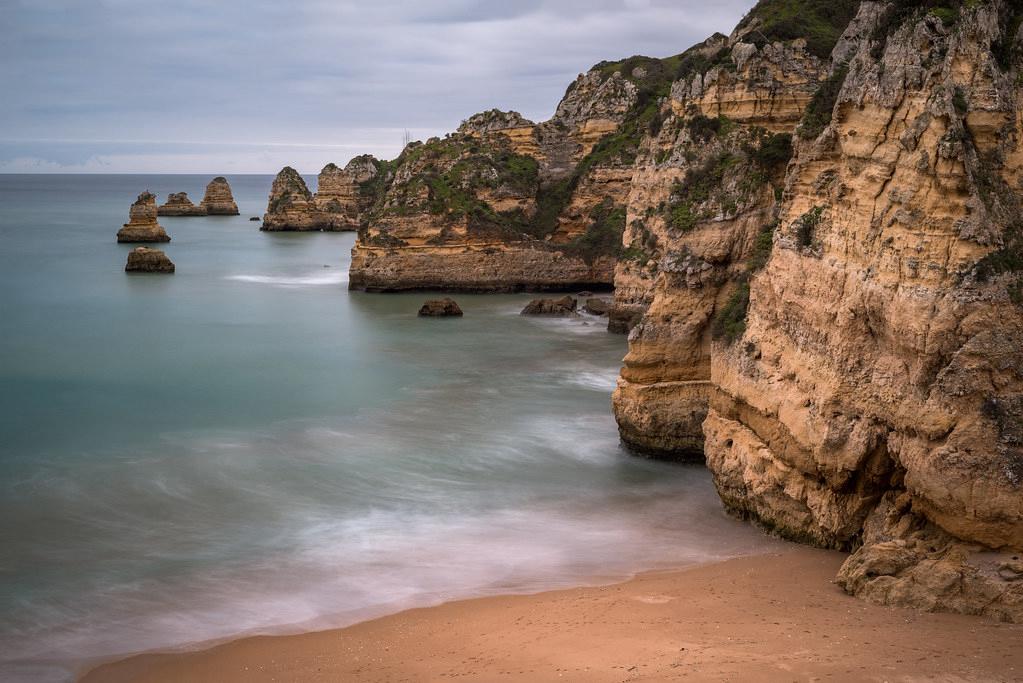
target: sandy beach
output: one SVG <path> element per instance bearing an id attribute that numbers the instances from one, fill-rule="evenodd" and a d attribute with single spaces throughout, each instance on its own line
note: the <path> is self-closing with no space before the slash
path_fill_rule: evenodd
<path id="1" fill-rule="evenodd" d="M 143 655 L 99 666 L 80 679 L 88 683 L 199 681 L 419 681 L 457 679 L 473 680 L 584 681 L 746 680 L 1007 681 L 1023 678 L 1023 625 L 1002 624 L 979 618 L 878 607 L 845 595 L 832 581 L 843 554 L 795 547 L 782 553 L 749 557 L 679 571 L 645 574 L 621 584 L 554 591 L 531 595 L 480 598 L 407 611 L 341 629 L 291 636 L 245 638 L 199 652 Z"/>

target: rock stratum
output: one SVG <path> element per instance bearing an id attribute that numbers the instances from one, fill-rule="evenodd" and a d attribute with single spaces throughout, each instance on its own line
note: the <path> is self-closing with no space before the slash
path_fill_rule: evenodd
<path id="1" fill-rule="evenodd" d="M 380 162 L 371 156 L 365 155 L 354 159 L 343 169 L 332 163 L 326 165 L 318 175 L 317 193 L 311 193 L 301 175 L 294 168 L 286 167 L 278 174 L 273 183 L 261 229 L 267 231 L 353 231 L 358 229 L 364 212 L 371 202 L 374 187 L 371 183 L 379 171 Z"/>
<path id="2" fill-rule="evenodd" d="M 144 247 L 135 247 L 128 255 L 124 272 L 157 273 L 175 273 L 175 265 L 166 255 L 163 251 Z"/>
<path id="3" fill-rule="evenodd" d="M 572 84 L 551 120 L 537 125 L 516 114 L 493 111 L 473 116 L 450 136 L 410 145 L 361 187 L 364 203 L 350 277 L 351 287 L 381 291 L 427 288 L 475 290 L 578 289 L 615 284 L 608 328 L 629 333 L 629 349 L 612 402 L 622 439 L 632 450 L 652 456 L 706 462 L 727 510 L 787 539 L 852 552 L 837 578 L 844 590 L 878 603 L 960 612 L 1023 623 L 1023 7 L 1007 0 L 836 0 L 761 0 L 729 36 L 719 34 L 675 57 L 600 63 Z"/>
<path id="4" fill-rule="evenodd" d="M 147 191 L 140 194 L 129 210 L 129 222 L 123 225 L 117 234 L 117 241 L 123 243 L 154 242 L 169 242 L 170 238 L 164 229 L 157 221 L 158 209 L 155 195 Z"/>
<path id="5" fill-rule="evenodd" d="M 791 540 L 853 551 L 837 580 L 847 591 L 876 602 L 970 613 L 1023 622 L 1023 404 L 1021 198 L 1023 173 L 1020 8 L 996 0 L 961 4 L 856 2 L 827 19 L 838 33 L 827 43 L 812 35 L 775 40 L 778 2 L 761 2 L 724 44 L 723 63 L 673 84 L 659 135 L 648 137 L 631 185 L 625 257 L 618 262 L 612 324 L 631 329 L 628 353 L 612 402 L 624 442 L 656 457 L 705 460 L 727 509 Z M 805 25 L 820 23 L 807 7 Z"/>
<path id="6" fill-rule="evenodd" d="M 195 205 L 188 197 L 186 192 L 169 193 L 166 203 L 158 206 L 157 213 L 158 216 L 184 217 L 191 216 L 204 216 L 208 214 L 204 207 Z"/>
<path id="7" fill-rule="evenodd" d="M 209 215 L 239 215 L 239 210 L 234 198 L 229 184 L 226 178 L 218 176 L 207 185 L 204 197 L 199 206 Z"/>

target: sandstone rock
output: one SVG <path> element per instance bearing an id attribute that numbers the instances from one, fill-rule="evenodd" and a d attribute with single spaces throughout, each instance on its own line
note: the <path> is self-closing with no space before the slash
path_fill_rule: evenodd
<path id="1" fill-rule="evenodd" d="M 139 195 L 137 199 L 130 208 L 129 221 L 117 232 L 117 241 L 122 243 L 139 242 L 169 242 L 170 238 L 162 227 L 157 222 L 157 205 L 155 195 L 147 191 Z"/>
<path id="2" fill-rule="evenodd" d="M 559 299 L 533 299 L 521 312 L 522 315 L 571 316 L 576 315 L 577 301 L 573 296 L 565 296 Z"/>
<path id="3" fill-rule="evenodd" d="M 601 316 L 606 315 L 610 309 L 610 304 L 606 299 L 591 297 L 592 298 L 587 298 L 584 307 L 584 311 L 591 314 Z"/>
<path id="4" fill-rule="evenodd" d="M 233 197 L 229 182 L 223 177 L 216 177 L 207 185 L 204 197 L 200 204 L 208 215 L 238 215 L 239 211 Z"/>
<path id="5" fill-rule="evenodd" d="M 375 176 L 379 163 L 373 157 L 367 155 L 354 158 L 344 170 L 331 162 L 319 173 L 317 193 L 310 193 L 303 179 L 294 169 L 287 167 L 279 173 L 271 191 L 263 226 L 263 230 L 282 231 L 341 231 L 356 230 L 359 226 L 362 212 L 368 201 L 363 192 L 363 186 Z"/>
<path id="6" fill-rule="evenodd" d="M 206 208 L 194 205 L 185 192 L 169 194 L 165 204 L 159 206 L 157 212 L 158 216 L 202 216 L 206 215 Z"/>
<path id="7" fill-rule="evenodd" d="M 138 247 L 129 252 L 125 269 L 126 272 L 161 273 L 175 273 L 175 266 L 163 251 L 144 247 Z"/>
<path id="8" fill-rule="evenodd" d="M 442 299 L 426 301 L 420 309 L 418 315 L 422 317 L 459 317 L 463 315 L 462 310 L 454 300 L 450 298 L 444 298 Z"/>

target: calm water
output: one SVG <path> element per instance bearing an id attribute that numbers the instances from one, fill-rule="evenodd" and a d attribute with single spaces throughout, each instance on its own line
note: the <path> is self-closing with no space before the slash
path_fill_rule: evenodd
<path id="1" fill-rule="evenodd" d="M 544 320 L 517 316 L 529 295 L 459 296 L 463 319 L 421 321 L 414 314 L 426 295 L 366 295 L 345 290 L 352 234 L 264 234 L 247 217 L 263 214 L 271 176 L 230 177 L 242 216 L 160 219 L 174 240 L 164 248 L 178 267 L 174 276 L 128 276 L 122 272 L 128 248 L 113 241 L 131 202 L 145 188 L 160 195 L 185 190 L 198 203 L 208 176 L 4 176 L 0 177 L 0 680 L 65 680 L 89 660 L 148 649 L 173 647 L 245 632 L 282 632 L 347 623 L 387 611 L 469 595 L 530 590 L 627 576 L 631 572 L 731 556 L 764 548 L 770 542 L 724 515 L 705 471 L 632 459 L 620 449 L 609 401 L 626 339 L 606 333 L 600 319 Z"/>

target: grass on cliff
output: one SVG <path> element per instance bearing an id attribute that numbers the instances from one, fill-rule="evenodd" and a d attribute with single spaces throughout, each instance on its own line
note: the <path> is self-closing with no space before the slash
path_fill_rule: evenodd
<path id="1" fill-rule="evenodd" d="M 759 22 L 746 39 L 760 47 L 767 43 L 777 41 L 787 41 L 802 38 L 806 39 L 808 52 L 822 59 L 827 59 L 845 29 L 855 16 L 861 0 L 762 0 L 740 21 L 739 28 L 746 28 L 755 22 Z"/>
<path id="2" fill-rule="evenodd" d="M 563 246 L 561 250 L 568 255 L 580 258 L 588 264 L 603 256 L 619 257 L 623 251 L 622 238 L 626 223 L 626 211 L 624 207 L 616 205 L 610 198 L 605 198 L 603 202 L 592 208 L 589 216 L 591 223 L 586 232 Z"/>
<path id="3" fill-rule="evenodd" d="M 732 293 L 721 308 L 716 311 L 711 323 L 712 338 L 731 344 L 742 337 L 746 329 L 746 323 L 750 301 L 750 282 L 753 276 L 766 265 L 772 253 L 774 234 L 778 225 L 777 222 L 764 226 L 756 237 L 750 254 L 746 262 L 745 272 L 737 279 L 736 289 Z"/>
<path id="4" fill-rule="evenodd" d="M 846 77 L 848 73 L 848 66 L 843 64 L 837 67 L 831 75 L 819 85 L 806 109 L 802 120 L 797 129 L 798 135 L 803 139 L 809 140 L 816 139 L 832 121 L 833 112 Z"/>

